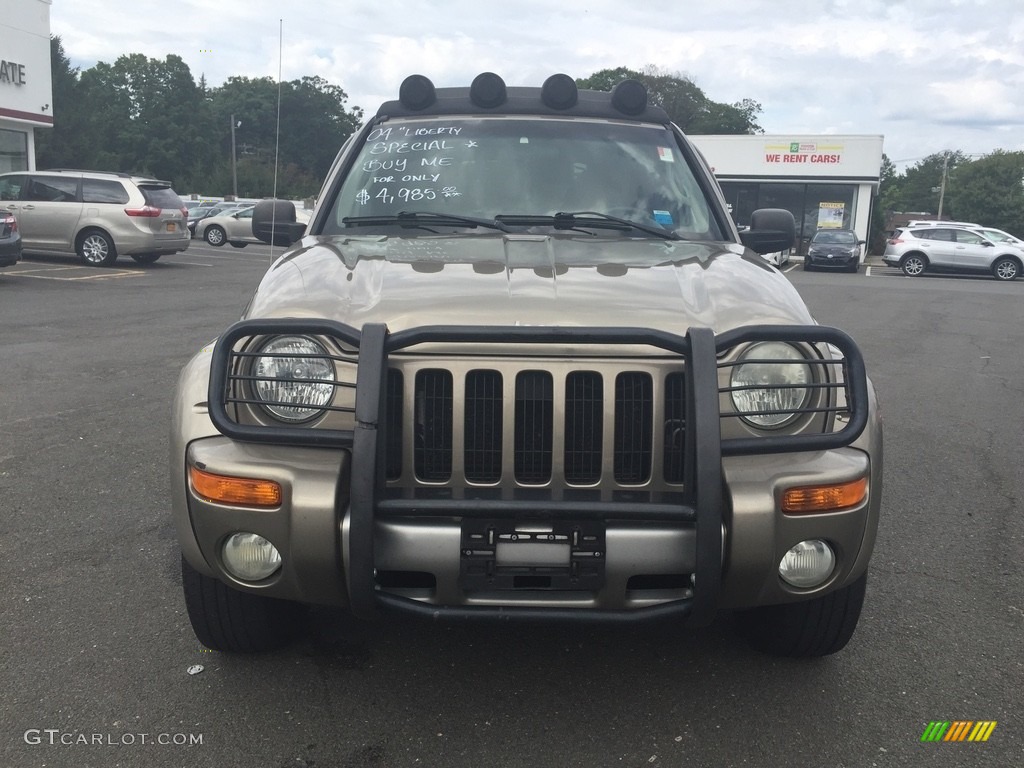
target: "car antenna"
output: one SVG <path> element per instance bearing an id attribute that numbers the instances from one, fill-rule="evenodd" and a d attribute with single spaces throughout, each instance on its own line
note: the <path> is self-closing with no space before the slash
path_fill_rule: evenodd
<path id="1" fill-rule="evenodd" d="M 272 200 L 277 201 L 278 197 L 277 192 L 279 159 L 280 125 L 282 94 L 283 56 L 283 19 L 279 19 L 279 62 L 277 112 L 276 118 L 274 168 L 272 191 Z M 277 206 L 276 201 L 272 213 L 271 228 L 271 245 L 270 254 L 272 263 L 274 258 L 274 252 L 273 245 L 275 238 Z"/>

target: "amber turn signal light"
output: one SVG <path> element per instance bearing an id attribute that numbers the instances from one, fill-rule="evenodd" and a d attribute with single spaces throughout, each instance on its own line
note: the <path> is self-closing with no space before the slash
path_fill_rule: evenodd
<path id="1" fill-rule="evenodd" d="M 282 490 L 280 484 L 275 481 L 216 475 L 191 466 L 189 470 L 192 486 L 196 494 L 209 501 L 231 505 L 265 507 L 275 507 L 280 505 L 282 498 Z"/>
<path id="2" fill-rule="evenodd" d="M 868 482 L 866 477 L 848 483 L 833 485 L 799 487 L 786 490 L 782 500 L 782 511 L 791 514 L 805 514 L 838 511 L 859 505 L 866 498 Z"/>

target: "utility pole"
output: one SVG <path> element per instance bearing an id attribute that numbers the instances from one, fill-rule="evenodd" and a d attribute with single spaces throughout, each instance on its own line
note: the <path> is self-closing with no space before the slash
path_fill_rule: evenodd
<path id="1" fill-rule="evenodd" d="M 234 129 L 243 124 L 241 120 L 236 125 L 233 114 L 231 116 L 231 193 L 237 201 L 239 198 L 239 163 L 238 156 L 234 150 Z M 940 199 L 939 204 L 939 211 L 942 212 L 942 202 Z"/>
<path id="2" fill-rule="evenodd" d="M 942 175 L 940 185 L 940 194 L 938 206 L 937 218 L 940 222 L 942 219 L 944 198 L 947 180 L 947 174 L 949 153 L 945 151 L 944 156 Z"/>

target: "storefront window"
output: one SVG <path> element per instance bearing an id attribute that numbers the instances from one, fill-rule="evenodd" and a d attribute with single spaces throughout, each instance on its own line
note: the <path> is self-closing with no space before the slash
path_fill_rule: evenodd
<path id="1" fill-rule="evenodd" d="M 730 208 L 734 222 L 739 226 L 749 226 L 751 213 L 757 208 L 759 183 L 752 183 L 721 182 L 721 185 L 725 199 Z"/>
<path id="2" fill-rule="evenodd" d="M 760 208 L 782 208 L 793 212 L 796 224 L 797 252 L 801 254 L 805 252 L 807 243 L 819 228 L 853 228 L 857 187 L 851 184 L 819 184 L 766 182 L 754 183 L 722 182 L 723 194 L 732 211 L 734 221 L 740 226 L 749 226 L 752 212 Z"/>
<path id="3" fill-rule="evenodd" d="M 28 138 L 26 132 L 0 129 L 0 172 L 28 170 Z"/>
<path id="4" fill-rule="evenodd" d="M 857 189 L 852 185 L 807 185 L 804 214 L 804 235 L 810 237 L 818 228 L 840 228 L 851 229 L 854 218 L 854 203 Z"/>

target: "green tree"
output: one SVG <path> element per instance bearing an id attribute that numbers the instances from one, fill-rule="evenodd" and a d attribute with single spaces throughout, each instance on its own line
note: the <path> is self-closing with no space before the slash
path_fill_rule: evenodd
<path id="1" fill-rule="evenodd" d="M 119 57 L 112 66 L 101 62 L 81 74 L 79 98 L 87 109 L 82 130 L 91 147 L 80 152 L 83 162 L 78 166 L 102 170 L 142 173 L 170 180 L 179 188 L 191 185 L 199 171 L 193 158 L 203 154 L 202 115 L 205 108 L 203 94 L 194 81 L 188 67 L 180 57 L 171 54 L 163 60 L 149 59 L 139 53 Z"/>
<path id="2" fill-rule="evenodd" d="M 752 134 L 764 132 L 756 122 L 762 108 L 758 102 L 747 98 L 732 105 L 711 101 L 692 80 L 678 73 L 666 73 L 653 66 L 649 66 L 640 72 L 623 67 L 602 70 L 577 81 L 577 86 L 587 89 L 609 91 L 620 82 L 626 79 L 635 79 L 646 85 L 651 103 L 660 105 L 684 132 L 698 134 Z"/>
<path id="3" fill-rule="evenodd" d="M 279 166 L 277 195 L 283 197 L 308 197 L 316 193 L 334 158 L 347 137 L 358 128 L 362 118 L 362 110 L 357 107 L 349 111 L 345 105 L 347 96 L 342 89 L 319 77 L 305 77 L 279 85 L 270 78 L 231 77 L 222 87 L 210 91 L 214 129 L 212 134 L 220 136 L 218 157 L 223 159 L 213 162 L 211 177 L 219 181 L 226 178 L 229 183 L 219 188 L 230 192 L 231 136 L 231 119 L 235 120 L 238 186 L 240 196 L 262 197 L 273 194 L 275 159 Z M 278 104 L 280 98 L 280 130 L 278 134 Z"/>
<path id="4" fill-rule="evenodd" d="M 1007 231 L 1019 237 L 1024 236 L 1024 152 L 997 150 L 977 160 L 959 164 L 949 175 L 946 193 L 950 214 L 954 214 L 957 219 L 972 221 Z"/>
<path id="5" fill-rule="evenodd" d="M 873 201 L 870 222 L 867 247 L 869 253 L 882 253 L 885 247 L 886 231 L 886 221 L 888 217 L 894 210 L 891 206 L 891 200 L 895 200 L 899 194 L 899 186 L 900 178 L 897 173 L 894 163 L 883 152 L 879 175 L 880 181 L 879 190 Z"/>
<path id="6" fill-rule="evenodd" d="M 897 200 L 893 200 L 894 210 L 906 212 L 916 212 L 937 214 L 943 181 L 943 167 L 946 166 L 945 174 L 952 174 L 959 165 L 970 161 L 968 157 L 959 151 L 944 153 L 936 153 L 925 158 L 906 170 L 899 185 L 899 196 Z M 948 200 L 943 199 L 943 216 L 948 219 L 956 215 Z"/>
<path id="7" fill-rule="evenodd" d="M 71 67 L 70 61 L 66 55 L 60 36 L 52 36 L 50 40 L 52 90 L 52 101 L 50 113 L 54 118 L 53 128 L 36 131 L 36 163 L 38 168 L 79 167 L 79 159 L 85 147 L 83 126 L 86 119 L 83 109 L 84 105 L 79 94 L 79 69 Z"/>
<path id="8" fill-rule="evenodd" d="M 278 162 L 277 187 L 280 196 L 303 197 L 315 195 L 339 148 L 363 120 L 361 108 L 346 109 L 347 93 L 320 77 L 306 77 L 279 85 L 269 78 L 232 77 L 221 87 L 210 89 L 202 75 L 197 83 L 181 57 L 171 55 L 160 61 L 137 54 L 122 55 L 112 64 L 101 62 L 81 72 L 71 67 L 59 37 L 51 38 L 54 130 L 38 132 L 37 163 L 40 167 L 72 167 L 148 174 L 172 181 L 179 192 L 225 195 L 232 193 L 232 124 L 235 129 L 239 195 L 250 197 L 270 196 L 274 190 L 274 163 Z M 277 127 L 280 98 L 280 134 Z"/>

